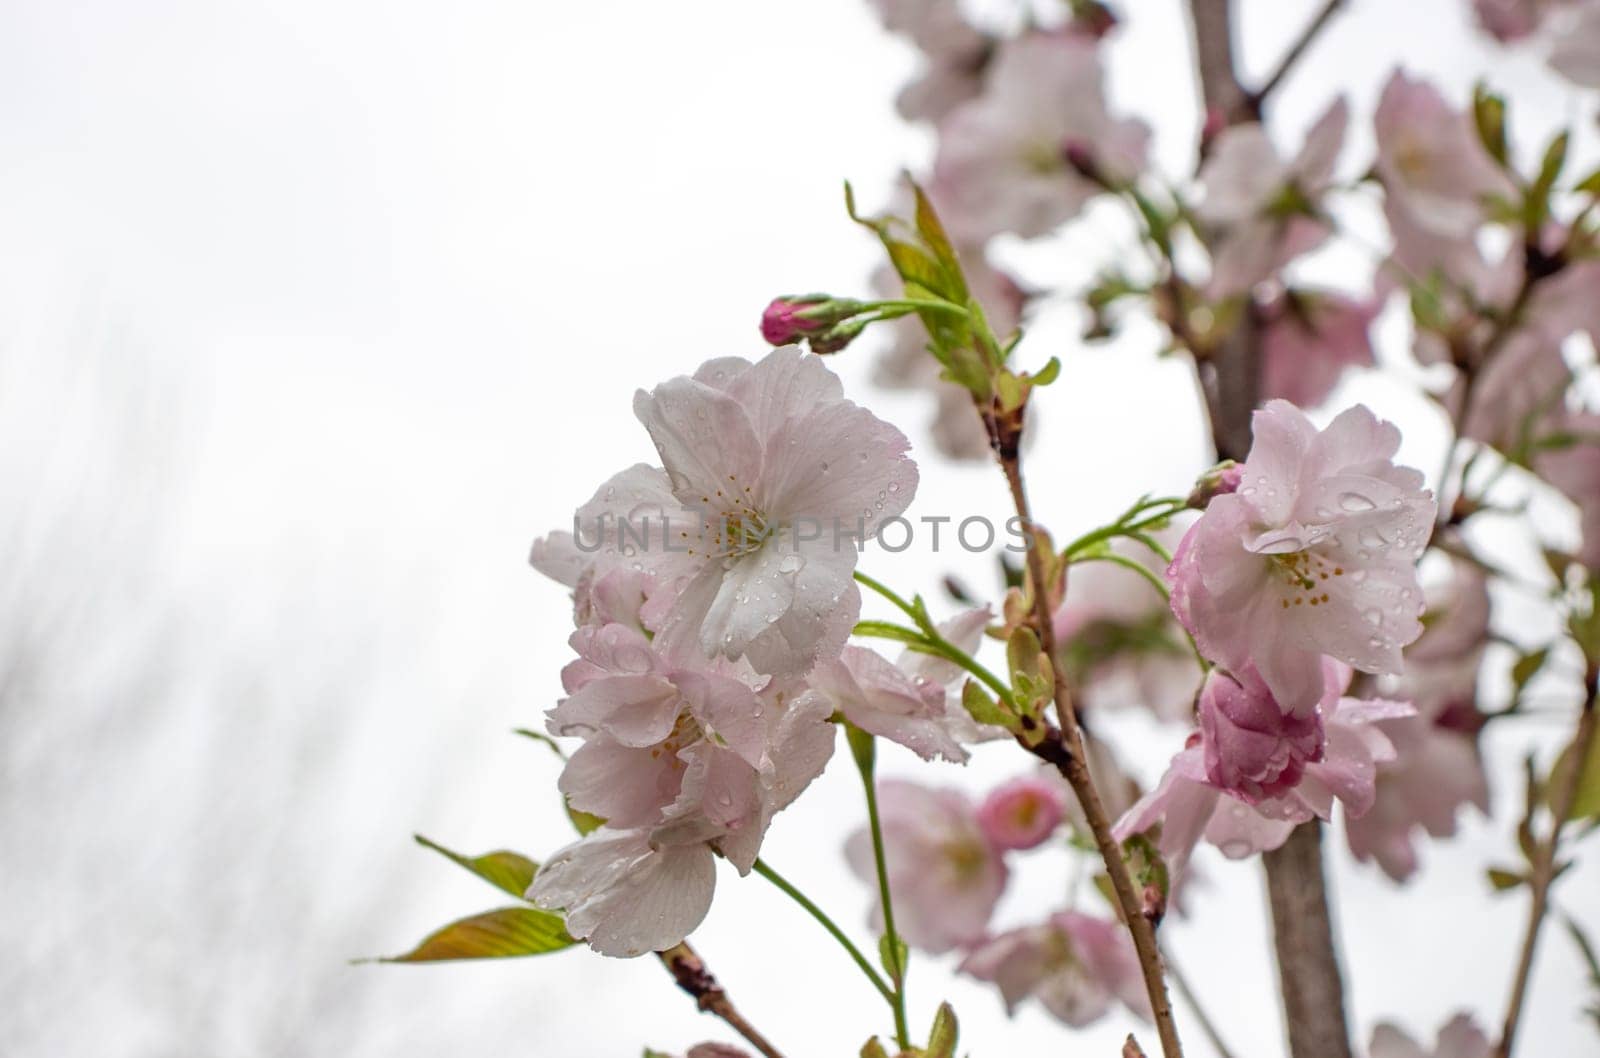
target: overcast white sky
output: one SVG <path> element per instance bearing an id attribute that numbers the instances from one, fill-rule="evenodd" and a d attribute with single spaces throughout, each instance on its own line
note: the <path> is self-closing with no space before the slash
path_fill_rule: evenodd
<path id="1" fill-rule="evenodd" d="M 442 920 L 493 905 L 495 893 L 407 842 L 414 830 L 469 852 L 507 845 L 541 858 L 566 841 L 549 754 L 508 734 L 553 703 L 569 619 L 563 592 L 525 569 L 525 549 L 615 469 L 653 454 L 630 412 L 631 392 L 720 354 L 759 355 L 759 309 L 777 292 L 863 290 L 875 248 L 842 214 L 841 180 L 882 203 L 895 170 L 926 155 L 926 139 L 895 121 L 890 101 L 913 58 L 877 30 L 862 0 L 431 4 L 306 0 L 18 0 L 0 7 L 0 488 L 20 515 L 21 569 L 118 603 L 69 644 L 80 692 L 9 724 L 0 937 L 24 958 L 8 977 L 0 1030 L 14 1055 L 434 1055 L 490 1052 L 601 1058 L 725 1037 L 649 961 L 609 962 L 583 952 L 484 966 L 346 968 L 347 957 L 400 950 Z M 1429 877 L 1405 891 L 1334 854 L 1353 1013 L 1362 1040 L 1383 1017 L 1428 1034 L 1460 1006 L 1498 1021 L 1523 904 L 1486 898 L 1480 869 L 1507 847 L 1498 830 L 1469 823 L 1464 841 L 1428 849 Z M 1182 490 L 1202 461 L 1203 434 L 1184 365 L 1154 360 L 1154 332 L 1136 328 L 1112 348 L 1081 349 L 1070 319 L 1041 320 L 1026 357 L 1064 356 L 1064 382 L 1047 393 L 1034 489 L 1040 514 L 1063 533 L 1093 525 L 1140 490 Z M 752 1019 L 792 1056 L 851 1054 L 887 1020 L 840 953 L 766 883 L 727 875 L 697 944 Z M 1470 37 L 1455 0 L 1355 0 L 1282 97 L 1276 128 L 1303 129 L 1340 85 L 1364 116 L 1393 64 L 1438 77 L 1458 99 L 1485 67 L 1504 85 L 1536 84 L 1536 59 L 1490 52 Z M 1170 924 L 1169 940 L 1241 1058 L 1282 1053 L 1257 868 L 1216 863 L 1195 920 Z M 1128 0 L 1131 28 L 1111 49 L 1115 100 L 1154 122 L 1167 171 L 1187 172 L 1195 118 L 1179 0 Z M 773 830 L 768 857 L 863 936 L 867 893 L 844 874 L 839 845 L 861 816 L 853 773 L 836 766 Z M 1073 1039 L 1034 1008 L 1007 1022 L 995 995 L 923 959 L 912 968 L 913 1021 L 924 1026 L 940 998 L 956 1002 L 974 1054 L 1114 1053 L 1130 1023 L 1118 1016 Z M 1579 1019 L 1580 967 L 1564 936 L 1550 931 L 1521 1045 L 1526 1054 L 1570 1055 L 1594 1042 Z M 915 514 L 1003 511 L 998 473 L 940 467 L 928 455 Z M 1040 278 L 1085 275 L 1122 230 L 1099 213 L 1072 239 L 1015 255 Z M 165 619 L 181 630 L 180 665 L 157 713 L 121 673 L 141 672 L 142 630 Z M 1253 0 L 1244 58 L 1262 70 L 1315 5 L 1306 0 Z M 1000 916 L 1006 925 L 1056 905 L 1069 877 L 1066 857 L 1030 859 Z M 987 563 L 952 553 L 871 559 L 872 570 L 926 591 L 951 567 L 986 585 Z M 1406 453 L 1433 468 L 1438 427 L 1409 396 L 1358 380 L 1347 392 L 1394 416 L 1424 415 Z M 866 355 L 838 361 L 853 394 L 913 428 L 925 405 L 868 390 Z M 1563 90 L 1535 87 L 1513 115 L 1518 130 L 1550 128 L 1575 112 Z M 935 777 L 976 789 L 1017 769 L 1015 755 L 993 750 Z M 1132 723 L 1132 757 L 1151 776 L 1181 735 Z M 1516 749 L 1538 730 L 1496 737 L 1501 795 L 1513 798 Z M 1566 906 L 1600 921 L 1595 870 L 1564 885 Z M 143 510 L 140 533 L 107 536 L 98 516 Z M 139 420 L 132 441 L 103 412 L 127 404 Z M 207 690 L 228 679 L 254 688 L 244 699 Z M 295 982 L 292 1019 L 270 1007 Z M 1209 1051 L 1183 1011 L 1192 1054 Z"/>

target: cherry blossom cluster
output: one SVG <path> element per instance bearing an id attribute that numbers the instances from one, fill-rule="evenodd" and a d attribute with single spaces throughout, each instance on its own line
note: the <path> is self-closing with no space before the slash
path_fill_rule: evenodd
<path id="1" fill-rule="evenodd" d="M 1226 62 L 1229 3 L 1191 4 L 1204 95 L 1192 173 L 1158 172 L 1151 125 L 1118 109 L 1106 86 L 1123 21 L 1097 0 L 1020 3 L 1018 18 L 981 22 L 958 0 L 869 0 L 884 26 L 920 55 L 896 108 L 933 133 L 932 162 L 876 216 L 846 208 L 885 250 L 866 297 L 812 292 L 774 298 L 760 316 L 761 358 L 720 357 L 635 395 L 633 408 L 657 456 L 618 472 L 532 550 L 532 565 L 572 593 L 571 655 L 541 737 L 563 755 L 558 787 L 579 836 L 537 864 L 511 853 L 452 858 L 530 905 L 469 921 L 512 955 L 586 944 L 606 956 L 658 956 L 681 986 L 767 1058 L 777 1055 L 686 945 L 711 908 L 719 861 L 770 880 L 827 929 L 890 1008 L 895 1048 L 872 1036 L 862 1058 L 958 1054 L 955 1012 L 943 1005 L 921 1047 L 907 1024 L 906 973 L 913 951 L 993 989 L 1009 1015 L 1030 1000 L 1067 1027 L 1124 1016 L 1168 1058 L 1183 1054 L 1159 929 L 1205 911 L 1204 858 L 1259 859 L 1270 883 L 1302 890 L 1293 921 L 1277 914 L 1279 969 L 1286 992 L 1336 997 L 1288 1023 L 1293 1058 L 1351 1057 L 1320 839 L 1337 826 L 1355 859 L 1404 884 L 1471 811 L 1515 831 L 1519 862 L 1483 865 L 1493 891 L 1526 890 L 1533 911 L 1497 1040 L 1464 1013 L 1441 1027 L 1432 1051 L 1386 1022 L 1370 1034 L 1369 1058 L 1509 1058 L 1553 888 L 1600 817 L 1600 407 L 1600 173 L 1570 130 L 1538 142 L 1517 133 L 1515 106 L 1485 83 L 1461 99 L 1403 68 L 1386 77 L 1368 114 L 1337 94 L 1292 138 L 1269 121 L 1274 90 L 1342 4 L 1330 2 L 1273 74 L 1249 88 Z M 1051 312 L 1075 317 L 1086 347 L 1116 339 L 1190 364 L 1213 442 L 1188 496 L 1140 496 L 1113 521 L 1060 538 L 1036 520 L 1028 491 L 1073 489 L 1081 452 L 1048 452 L 1030 424 L 1098 394 L 1040 397 L 1064 372 L 1060 356 L 1040 365 L 1023 331 Z M 931 398 L 931 447 L 953 460 L 994 462 L 1004 478 L 1023 557 L 1000 552 L 988 588 L 947 580 L 948 606 L 875 580 L 870 551 L 913 502 L 920 478 L 908 435 L 848 398 L 828 358 L 857 352 L 877 343 L 874 382 Z M 866 821 L 839 827 L 840 862 L 869 890 L 877 961 L 762 857 L 774 821 L 831 763 L 840 732 L 863 782 Z M 1600 87 L 1600 0 L 1462 0 L 1462 12 L 1503 48 L 1538 49 L 1591 121 Z M 1092 281 L 1059 291 L 1033 281 L 1018 246 L 1068 238 L 1087 211 L 1120 218 L 1135 248 L 1109 247 Z M 1481 732 L 1535 713 L 1563 718 L 1560 744 L 1529 735 L 1523 790 L 1491 789 Z M 1048 849 L 1074 857 L 1057 898 L 1014 917 L 1001 905 L 1024 858 Z M 1146 711 L 1166 769 L 1141 767 L 1110 716 Z M 958 768 L 977 754 L 1013 755 L 1009 781 L 975 793 Z M 926 781 L 876 774 L 881 742 L 938 776 Z M 446 928 L 405 959 L 457 957 L 474 943 Z M 1442 435 L 1444 466 L 1431 477 L 1412 464 Z M 708 1042 L 688 1058 L 736 1058 L 746 1051 Z M 894 618 L 863 617 L 863 589 L 881 598 Z M 1346 151 L 1370 127 L 1371 155 Z"/>

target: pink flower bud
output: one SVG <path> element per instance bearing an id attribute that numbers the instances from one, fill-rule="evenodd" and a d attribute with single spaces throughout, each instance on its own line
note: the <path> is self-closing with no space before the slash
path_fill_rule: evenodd
<path id="1" fill-rule="evenodd" d="M 1065 816 L 1065 800 L 1058 786 L 1042 778 L 1022 777 L 1011 781 L 991 791 L 979 808 L 977 815 L 979 826 L 992 845 L 999 849 L 1022 850 L 1035 847 L 1046 841 Z"/>
<path id="2" fill-rule="evenodd" d="M 763 314 L 761 324 L 761 333 L 768 343 L 777 346 L 791 344 L 807 334 L 822 329 L 826 324 L 804 318 L 801 313 L 822 303 L 818 300 L 804 299 L 776 298 L 768 305 Z"/>
<path id="3" fill-rule="evenodd" d="M 1199 700 L 1199 722 L 1203 738 L 1205 766 L 1208 781 L 1252 804 L 1286 793 L 1299 783 L 1307 764 L 1318 762 L 1323 758 L 1324 730 L 1320 714 L 1314 709 L 1297 714 L 1284 712 L 1260 678 L 1249 669 L 1238 679 L 1214 670 L 1203 688 Z"/>

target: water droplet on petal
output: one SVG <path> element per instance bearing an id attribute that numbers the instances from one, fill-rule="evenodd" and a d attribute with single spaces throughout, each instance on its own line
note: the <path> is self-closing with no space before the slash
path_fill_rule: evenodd
<path id="1" fill-rule="evenodd" d="M 1361 512 L 1375 509 L 1376 505 L 1371 499 L 1359 493 L 1353 492 L 1344 492 L 1339 497 L 1339 504 L 1347 512 Z"/>

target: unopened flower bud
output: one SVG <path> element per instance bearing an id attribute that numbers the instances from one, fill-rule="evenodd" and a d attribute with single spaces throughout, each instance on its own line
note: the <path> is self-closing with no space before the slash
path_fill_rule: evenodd
<path id="1" fill-rule="evenodd" d="M 978 823 L 992 845 L 1001 849 L 1022 850 L 1037 847 L 1050 837 L 1065 815 L 1065 803 L 1063 795 L 1057 786 L 1041 778 L 1023 776 L 991 791 L 977 811 Z"/>
<path id="2" fill-rule="evenodd" d="M 815 340 L 861 310 L 861 303 L 852 300 L 832 298 L 820 295 L 788 296 L 774 299 L 763 312 L 760 331 L 768 343 L 776 346 L 794 343 L 804 339 Z M 856 336 L 852 333 L 836 344 L 836 348 L 820 349 L 813 344 L 814 352 L 835 351 Z"/>
<path id="3" fill-rule="evenodd" d="M 1241 466 L 1228 459 L 1209 470 L 1198 480 L 1194 489 L 1187 499 L 1187 504 L 1191 509 L 1204 510 L 1215 497 L 1237 492 L 1241 481 Z"/>

